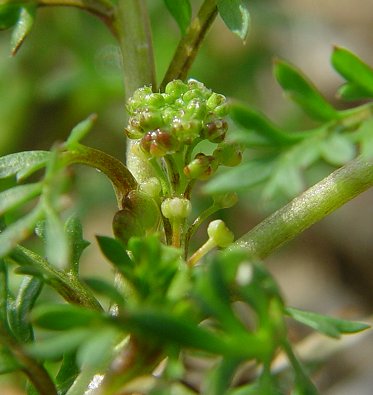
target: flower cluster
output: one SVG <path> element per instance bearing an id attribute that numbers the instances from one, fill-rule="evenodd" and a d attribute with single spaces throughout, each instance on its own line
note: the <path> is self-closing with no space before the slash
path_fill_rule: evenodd
<path id="1" fill-rule="evenodd" d="M 138 146 L 144 154 L 152 158 L 162 158 L 167 155 L 179 152 L 185 153 L 189 146 L 193 148 L 199 141 L 207 140 L 218 145 L 212 155 L 198 154 L 191 161 L 187 159 L 183 170 L 184 176 L 190 179 L 207 179 L 215 172 L 219 165 L 234 166 L 241 161 L 241 150 L 236 146 L 227 144 L 225 140 L 228 124 L 224 118 L 228 115 L 228 106 L 225 96 L 213 92 L 200 82 L 190 78 L 186 83 L 180 80 L 175 80 L 168 83 L 163 93 L 153 92 L 150 86 L 140 87 L 128 101 L 127 109 L 130 116 L 128 125 L 125 131 L 128 138 L 140 140 Z"/>
<path id="2" fill-rule="evenodd" d="M 183 146 L 192 144 L 198 139 L 207 139 L 215 143 L 223 142 L 228 126 L 224 118 L 227 114 L 226 98 L 222 95 L 213 92 L 202 83 L 191 79 L 187 83 L 177 80 L 168 83 L 164 93 L 154 93 L 148 85 L 137 90 L 127 104 L 127 108 L 130 115 L 129 123 L 126 132 L 127 136 L 132 139 L 141 139 L 141 146 L 144 151 L 158 157 L 181 150 Z"/>

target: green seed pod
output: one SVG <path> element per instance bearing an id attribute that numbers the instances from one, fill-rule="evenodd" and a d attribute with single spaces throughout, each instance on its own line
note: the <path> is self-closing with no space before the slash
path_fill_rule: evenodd
<path id="1" fill-rule="evenodd" d="M 183 168 L 184 173 L 188 178 L 195 179 L 205 180 L 209 178 L 216 171 L 218 167 L 218 163 L 216 159 L 212 156 L 207 155 L 200 153 L 196 155 L 195 159 Z"/>
<path id="2" fill-rule="evenodd" d="M 127 246 L 129 239 L 134 236 L 139 237 L 144 235 L 144 230 L 133 212 L 127 208 L 124 208 L 116 213 L 113 219 L 113 225 L 112 223 L 113 231 L 115 237 L 123 242 L 125 246 Z"/>
<path id="3" fill-rule="evenodd" d="M 239 145 L 236 144 L 220 143 L 213 153 L 213 156 L 218 160 L 219 164 L 226 166 L 232 167 L 236 166 L 241 162 L 242 158 L 242 152 Z"/>
<path id="4" fill-rule="evenodd" d="M 220 143 L 224 141 L 225 137 L 228 127 L 228 125 L 226 121 L 222 119 L 217 119 L 217 120 L 210 122 L 206 123 L 203 128 L 202 133 L 202 137 L 209 140 L 211 142 L 216 143 Z"/>
<path id="5" fill-rule="evenodd" d="M 214 241 L 217 246 L 224 248 L 228 247 L 233 241 L 234 239 L 234 235 L 227 227 L 223 221 L 218 219 L 213 221 L 208 225 L 207 232 L 210 238 Z"/>
<path id="6" fill-rule="evenodd" d="M 233 206 L 237 203 L 238 199 L 238 197 L 237 193 L 233 192 L 227 192 L 229 193 L 221 194 L 213 196 L 214 203 L 215 205 L 225 209 L 225 208 L 229 208 Z"/>
<path id="7" fill-rule="evenodd" d="M 190 214 L 192 209 L 191 204 L 189 200 L 185 198 L 173 197 L 175 198 L 168 198 L 163 201 L 161 205 L 161 211 L 164 217 L 172 220 L 183 219 L 187 218 Z"/>
<path id="8" fill-rule="evenodd" d="M 135 217 L 137 221 L 145 232 L 150 231 L 155 231 L 158 227 L 160 219 L 160 215 L 158 206 L 155 201 L 155 200 L 145 193 L 137 190 L 131 190 L 123 200 L 123 205 L 124 209 L 128 209 Z"/>

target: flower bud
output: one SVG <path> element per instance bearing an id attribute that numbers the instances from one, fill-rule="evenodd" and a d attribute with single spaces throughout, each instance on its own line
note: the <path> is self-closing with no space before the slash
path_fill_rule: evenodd
<path id="1" fill-rule="evenodd" d="M 146 95 L 144 98 L 144 104 L 145 104 L 151 108 L 159 110 L 160 109 L 165 105 L 165 100 L 162 94 L 160 93 L 153 93 Z"/>
<path id="2" fill-rule="evenodd" d="M 154 157 L 161 157 L 169 153 L 175 152 L 178 148 L 178 143 L 176 139 L 170 134 L 160 129 L 158 129 L 149 132 L 142 138 L 140 144 L 142 149 L 147 153 Z"/>
<path id="3" fill-rule="evenodd" d="M 138 118 L 134 116 L 129 119 L 129 123 L 127 128 L 125 128 L 125 132 L 126 136 L 130 139 L 137 139 L 141 138 L 144 134 L 144 132 L 140 125 L 139 119 Z"/>
<path id="4" fill-rule="evenodd" d="M 188 89 L 187 85 L 182 81 L 180 80 L 173 80 L 166 85 L 165 89 L 165 93 L 171 97 L 175 100 L 177 99 L 175 98 L 181 97 L 183 93 L 185 93 Z"/>
<path id="5" fill-rule="evenodd" d="M 186 144 L 191 144 L 195 139 L 199 137 L 202 126 L 202 122 L 196 119 L 187 121 L 179 118 L 173 120 L 171 127 L 171 133 L 176 137 L 179 142 Z"/>
<path id="6" fill-rule="evenodd" d="M 217 160 L 212 156 L 207 155 L 200 153 L 196 155 L 195 159 L 186 166 L 185 166 L 183 170 L 185 175 L 189 178 L 194 179 L 206 180 L 217 170 L 218 164 Z"/>
<path id="7" fill-rule="evenodd" d="M 224 248 L 228 247 L 233 241 L 234 237 L 233 233 L 229 230 L 223 221 L 218 219 L 213 221 L 208 225 L 207 232 L 209 236 L 209 238 L 213 240 L 217 246 Z"/>
<path id="8" fill-rule="evenodd" d="M 219 94 L 215 93 L 212 93 L 212 94 L 207 101 L 207 107 L 211 110 L 215 110 L 215 108 L 222 105 L 226 103 L 226 99 L 224 95 Z"/>
<path id="9" fill-rule="evenodd" d="M 221 165 L 232 167 L 236 166 L 241 162 L 242 158 L 242 153 L 240 148 L 239 145 L 235 144 L 222 143 L 214 150 L 213 155 L 218 161 Z"/>
<path id="10" fill-rule="evenodd" d="M 192 99 L 187 105 L 185 113 L 186 117 L 190 118 L 194 118 L 199 120 L 203 120 L 207 114 L 207 110 L 206 105 L 203 101 L 196 99 Z"/>
<path id="11" fill-rule="evenodd" d="M 162 202 L 161 207 L 161 211 L 164 217 L 170 219 L 170 220 L 175 219 L 183 219 L 187 218 L 190 214 L 192 209 L 191 204 L 189 200 L 185 198 L 173 197 L 175 198 L 167 198 Z"/>
<path id="12" fill-rule="evenodd" d="M 155 111 L 148 108 L 146 108 L 140 112 L 138 116 L 140 127 L 145 131 L 146 131 L 158 128 L 162 126 L 163 124 L 161 113 L 159 111 Z"/>
<path id="13" fill-rule="evenodd" d="M 226 121 L 222 119 L 217 119 L 217 120 L 210 122 L 209 122 L 205 124 L 202 132 L 202 136 L 207 139 L 211 142 L 215 143 L 219 143 L 223 141 L 225 138 L 226 133 L 228 128 L 228 125 Z"/>

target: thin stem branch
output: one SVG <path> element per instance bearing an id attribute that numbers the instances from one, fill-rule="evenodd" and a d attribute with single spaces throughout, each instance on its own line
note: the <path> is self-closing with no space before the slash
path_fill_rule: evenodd
<path id="1" fill-rule="evenodd" d="M 109 178 L 113 185 L 115 192 L 119 209 L 122 209 L 122 201 L 129 191 L 137 188 L 137 182 L 129 170 L 117 159 L 99 150 L 84 146 L 79 144 L 73 149 L 62 153 L 63 162 L 66 164 L 73 164 L 75 163 L 84 164 L 97 169 L 103 173 Z"/>
<path id="2" fill-rule="evenodd" d="M 334 172 L 285 206 L 274 213 L 267 218 L 250 231 L 244 235 L 228 248 L 228 251 L 238 247 L 245 249 L 251 257 L 260 259 L 264 258 L 270 254 L 276 249 L 288 241 L 294 238 L 306 229 L 361 193 L 373 186 L 373 159 L 363 159 L 358 157 Z"/>
<path id="3" fill-rule="evenodd" d="M 209 28 L 217 15 L 217 0 L 205 0 L 200 9 L 196 17 L 192 21 L 185 35 L 181 40 L 178 46 L 160 87 L 161 91 L 163 91 L 167 83 L 175 79 L 179 79 L 184 80 L 186 77 L 194 61 L 201 44 Z"/>
<path id="4" fill-rule="evenodd" d="M 22 348 L 10 334 L 4 326 L 2 322 L 0 322 L 0 340 L 2 344 L 6 345 L 14 357 L 21 366 L 21 370 L 25 373 L 40 395 L 57 395 L 57 391 L 55 386 L 51 378 L 48 373 L 43 366 L 38 363 L 35 359 L 26 354 Z"/>

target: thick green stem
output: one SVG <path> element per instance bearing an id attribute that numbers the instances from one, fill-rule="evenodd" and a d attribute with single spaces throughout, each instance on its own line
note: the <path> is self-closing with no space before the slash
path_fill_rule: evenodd
<path id="1" fill-rule="evenodd" d="M 122 54 L 123 73 L 126 99 L 132 96 L 133 92 L 138 88 L 145 85 L 152 85 L 153 89 L 156 89 L 155 67 L 149 19 L 145 2 L 144 0 L 118 0 L 115 26 Z M 127 140 L 127 149 L 126 162 L 129 169 L 139 183 L 152 176 L 152 170 L 149 164 L 137 156 L 132 148 L 136 141 L 132 140 Z"/>
<path id="2" fill-rule="evenodd" d="M 251 257 L 260 259 L 264 258 L 286 242 L 294 238 L 306 229 L 361 193 L 373 186 L 373 159 L 368 159 L 356 158 L 331 174 L 285 206 L 274 213 L 250 231 L 237 240 L 233 245 L 229 247 L 229 250 L 240 247 L 246 250 Z"/>
<path id="3" fill-rule="evenodd" d="M 196 17 L 192 21 L 185 35 L 180 42 L 164 78 L 161 85 L 161 90 L 163 91 L 167 83 L 173 80 L 178 79 L 184 80 L 187 76 L 188 72 L 192 65 L 202 42 L 209 28 L 217 15 L 217 0 L 205 0 L 200 9 Z"/>

